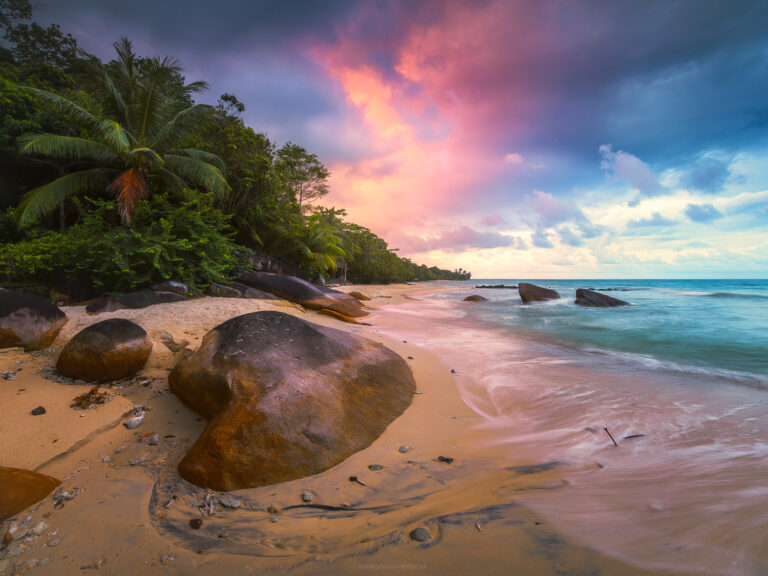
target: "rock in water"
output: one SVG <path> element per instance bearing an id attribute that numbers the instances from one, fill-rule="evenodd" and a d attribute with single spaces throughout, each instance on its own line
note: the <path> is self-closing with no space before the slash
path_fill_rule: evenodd
<path id="1" fill-rule="evenodd" d="M 183 295 L 172 292 L 161 292 L 148 289 L 130 293 L 121 295 L 104 297 L 86 306 L 86 311 L 90 314 L 98 314 L 104 312 L 110 312 L 121 309 L 141 309 L 155 304 L 184 301 L 186 299 Z"/>
<path id="2" fill-rule="evenodd" d="M 42 297 L 17 291 L 0 288 L 0 348 L 14 347 L 19 346 L 27 350 L 43 349 L 51 344 L 60 330 L 68 320 L 65 313 L 52 303 Z"/>
<path id="3" fill-rule="evenodd" d="M 208 421 L 207 427 L 178 467 L 182 477 L 195 484 L 219 491 L 226 491 L 274 484 L 318 473 L 333 466 L 372 443 L 410 404 L 416 386 L 405 360 L 382 345 L 342 331 L 309 323 L 288 314 L 270 311 L 246 314 L 226 321 L 208 333 L 195 353 L 181 360 L 169 376 L 170 387 L 181 401 Z"/>
<path id="4" fill-rule="evenodd" d="M 560 298 L 559 293 L 554 290 L 549 289 L 528 283 L 519 283 L 518 288 L 521 299 L 523 303 L 528 303 L 530 302 L 551 300 Z"/>
<path id="5" fill-rule="evenodd" d="M 463 301 L 472 302 L 484 302 L 488 299 L 484 297 L 479 295 L 470 295 L 463 299 Z"/>
<path id="6" fill-rule="evenodd" d="M 15 515 L 44 498 L 59 485 L 60 481 L 52 477 L 34 472 L 29 470 L 0 467 L 0 515 L 0 523 Z"/>
<path id="7" fill-rule="evenodd" d="M 586 289 L 577 289 L 575 304 L 587 307 L 609 307 L 626 306 L 630 305 L 629 303 L 606 295 L 601 293 Z"/>
<path id="8" fill-rule="evenodd" d="M 63 348 L 57 362 L 57 370 L 64 375 L 89 381 L 111 381 L 132 376 L 144 366 L 152 350 L 152 342 L 144 329 L 129 320 L 115 318 L 99 322 L 87 327 L 72 338 Z"/>
<path id="9" fill-rule="evenodd" d="M 359 301 L 355 298 L 347 294 L 328 288 L 318 286 L 296 277 L 262 272 L 249 272 L 240 276 L 239 281 L 249 286 L 269 292 L 287 300 L 297 303 L 314 310 L 329 309 L 349 317 L 360 317 L 368 315 Z"/>

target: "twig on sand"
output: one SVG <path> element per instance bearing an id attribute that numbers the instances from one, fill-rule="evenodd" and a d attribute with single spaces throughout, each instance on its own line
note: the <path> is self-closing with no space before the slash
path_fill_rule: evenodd
<path id="1" fill-rule="evenodd" d="M 613 444 L 617 447 L 619 446 L 607 428 L 608 427 L 603 427 L 604 431 L 606 432 L 613 442 Z"/>

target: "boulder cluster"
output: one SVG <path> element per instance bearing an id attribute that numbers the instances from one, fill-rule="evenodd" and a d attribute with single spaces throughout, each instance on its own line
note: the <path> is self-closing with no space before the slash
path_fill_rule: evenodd
<path id="1" fill-rule="evenodd" d="M 404 359 L 382 345 L 350 333 L 310 323 L 286 313 L 266 311 L 237 316 L 215 327 L 204 338 L 197 352 L 183 354 L 169 377 L 169 385 L 180 401 L 209 422 L 203 433 L 179 465 L 179 472 L 190 482 L 216 490 L 230 490 L 267 485 L 315 474 L 331 467 L 372 443 L 410 404 L 416 388 L 413 376 Z M 145 366 L 154 346 L 145 329 L 128 319 L 114 318 L 91 324 L 71 338 L 61 350 L 56 367 L 61 375 L 92 382 L 106 382 L 131 377 Z M 217 297 L 284 299 L 351 323 L 368 314 L 361 301 L 370 299 L 360 293 L 349 295 L 293 277 L 251 271 L 229 286 L 213 284 L 207 294 Z M 22 346 L 29 350 L 49 346 L 67 320 L 65 312 L 43 298 L 0 288 L 0 347 Z M 99 299 L 86 308 L 91 314 L 185 300 L 189 291 L 184 284 L 168 281 L 142 291 Z"/>

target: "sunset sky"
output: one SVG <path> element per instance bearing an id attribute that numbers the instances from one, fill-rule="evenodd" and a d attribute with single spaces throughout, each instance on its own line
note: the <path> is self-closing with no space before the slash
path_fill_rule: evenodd
<path id="1" fill-rule="evenodd" d="M 107 60 L 113 56 L 112 41 L 127 34 L 141 55 L 171 55 L 180 58 L 190 80 L 206 79 L 212 88 L 201 100 L 214 103 L 222 92 L 234 93 L 246 106 L 245 121 L 279 144 L 292 140 L 315 153 L 332 172 L 331 192 L 324 204 L 347 208 L 350 220 L 367 226 L 416 262 L 471 270 L 475 278 L 666 277 L 768 277 L 768 1 L 460 1 L 424 0 L 335 2 L 146 0 L 119 3 L 100 0 L 47 0 L 35 16 L 40 23 L 57 22 L 87 50 Z"/>

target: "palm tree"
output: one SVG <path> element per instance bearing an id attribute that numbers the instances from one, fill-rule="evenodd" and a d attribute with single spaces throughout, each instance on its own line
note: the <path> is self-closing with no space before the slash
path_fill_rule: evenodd
<path id="1" fill-rule="evenodd" d="M 138 59 L 128 38 L 113 43 L 119 58 L 106 66 L 93 57 L 90 61 L 96 83 L 95 95 L 103 110 L 100 118 L 65 97 L 46 91 L 29 87 L 25 88 L 85 129 L 89 137 L 49 134 L 33 134 L 22 138 L 20 152 L 75 162 L 79 169 L 25 194 L 20 205 L 20 225 L 27 225 L 51 212 L 68 197 L 106 189 L 116 196 L 123 223 L 129 224 L 136 203 L 159 181 L 179 192 L 189 185 L 202 188 L 220 197 L 229 194 L 230 188 L 222 174 L 223 164 L 216 155 L 196 149 L 176 149 L 193 120 L 211 112 L 213 107 L 192 103 L 191 95 L 208 88 L 205 82 L 184 84 L 178 60 L 167 58 Z"/>

